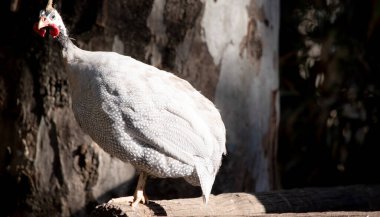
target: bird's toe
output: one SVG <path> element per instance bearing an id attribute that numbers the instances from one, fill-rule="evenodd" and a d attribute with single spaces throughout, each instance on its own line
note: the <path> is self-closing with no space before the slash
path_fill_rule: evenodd
<path id="1" fill-rule="evenodd" d="M 133 196 L 130 196 L 126 197 L 114 198 L 108 201 L 107 204 L 123 204 L 127 203 L 130 204 L 134 202 L 134 198 L 136 197 Z"/>
<path id="2" fill-rule="evenodd" d="M 134 199 L 132 203 L 131 204 L 132 207 L 137 207 L 140 202 L 144 204 L 148 204 L 149 202 L 147 195 L 142 191 L 144 190 L 137 190 L 134 196 Z"/>

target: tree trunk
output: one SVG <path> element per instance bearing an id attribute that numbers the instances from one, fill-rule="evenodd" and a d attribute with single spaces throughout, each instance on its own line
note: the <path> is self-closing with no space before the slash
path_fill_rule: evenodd
<path id="1" fill-rule="evenodd" d="M 224 168 L 230 168 L 223 171 L 223 179 L 230 177 L 235 179 L 222 188 L 232 191 L 266 191 L 276 188 L 278 184 L 276 174 L 277 130 L 279 122 L 279 92 L 278 59 L 279 6 L 279 0 L 259 1 L 238 1 L 233 3 L 226 1 L 207 1 L 202 22 L 206 42 L 215 64 L 219 66 L 220 76 L 216 91 L 216 103 L 220 109 L 227 128 L 228 147 L 229 155 L 226 160 Z M 232 182 L 234 187 L 229 187 Z"/>
<path id="2" fill-rule="evenodd" d="M 214 192 L 239 191 L 256 191 L 269 190 L 276 186 L 275 166 L 277 126 L 279 118 L 277 59 L 277 49 L 279 0 L 266 1 L 242 0 L 232 4 L 228 0 L 210 1 L 184 0 L 125 1 L 89 0 L 79 1 L 55 1 L 76 44 L 86 50 L 116 51 L 172 72 L 189 81 L 206 96 L 215 101 L 221 112 L 227 128 L 228 140 L 227 148 L 229 153 L 225 159 L 214 186 Z M 132 194 L 134 186 L 134 169 L 128 164 L 122 162 L 105 153 L 82 132 L 74 119 L 71 109 L 66 72 L 59 47 L 52 38 L 41 39 L 32 32 L 33 23 L 38 20 L 38 11 L 44 7 L 45 1 L 5 1 L 0 3 L 0 23 L 5 32 L 0 37 L 0 190 L 8 194 L 1 194 L 0 215 L 17 216 L 85 216 L 98 204 L 106 201 L 113 197 Z M 149 179 L 147 189 L 151 199 L 164 199 L 200 196 L 200 189 L 193 187 L 181 180 L 167 180 Z"/>

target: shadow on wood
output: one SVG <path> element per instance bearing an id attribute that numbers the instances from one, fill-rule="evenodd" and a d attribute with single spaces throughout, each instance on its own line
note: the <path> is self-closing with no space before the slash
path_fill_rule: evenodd
<path id="1" fill-rule="evenodd" d="M 210 197 L 209 204 L 204 205 L 201 197 L 188 199 L 164 200 L 149 201 L 151 202 L 147 205 L 140 204 L 138 208 L 131 208 L 128 204 L 112 203 L 108 203 L 102 204 L 96 207 L 92 214 L 93 217 L 123 216 L 216 216 L 220 215 L 231 216 L 330 216 L 380 216 L 380 212 L 372 212 L 380 209 L 380 185 L 371 186 L 361 185 L 354 186 L 327 188 L 313 188 L 297 189 L 258 193 L 254 194 L 242 193 L 227 193 Z M 309 212 L 315 212 L 312 214 L 306 214 Z M 283 214 L 272 214 L 274 213 L 285 213 Z"/>

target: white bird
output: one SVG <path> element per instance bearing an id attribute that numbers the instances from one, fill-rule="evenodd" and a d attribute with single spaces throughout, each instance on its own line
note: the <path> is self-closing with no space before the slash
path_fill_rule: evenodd
<path id="1" fill-rule="evenodd" d="M 40 20 L 33 28 L 44 38 L 46 31 L 62 45 L 63 56 L 67 63 L 68 69 L 68 76 L 72 101 L 72 109 L 76 119 L 83 130 L 87 134 L 108 153 L 126 162 L 130 162 L 136 169 L 140 171 L 140 175 L 134 196 L 120 199 L 129 201 L 133 207 L 141 202 L 148 203 L 144 190 L 147 175 L 163 178 L 177 178 L 182 177 L 190 184 L 201 187 L 205 204 L 207 203 L 215 178 L 221 164 L 222 157 L 226 152 L 225 142 L 226 138 L 226 131 L 220 114 L 212 102 L 195 89 L 186 81 L 170 73 L 145 64 L 130 57 L 111 52 L 94 52 L 82 50 L 73 44 L 68 36 L 68 32 L 59 13 L 52 7 L 52 0 L 49 0 L 47 7 L 40 12 Z"/>

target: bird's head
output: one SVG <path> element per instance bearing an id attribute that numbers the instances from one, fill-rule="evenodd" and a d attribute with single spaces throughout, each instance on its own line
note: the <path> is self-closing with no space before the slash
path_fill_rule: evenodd
<path id="1" fill-rule="evenodd" d="M 52 4 L 52 0 L 49 0 L 46 9 L 40 11 L 39 20 L 40 18 L 39 22 L 35 23 L 33 29 L 42 37 L 46 36 L 45 35 L 47 30 L 49 31 L 50 35 L 54 38 L 58 37 L 61 33 L 62 34 L 67 36 L 67 31 L 65 27 L 62 19 L 57 10 L 53 8 Z"/>

